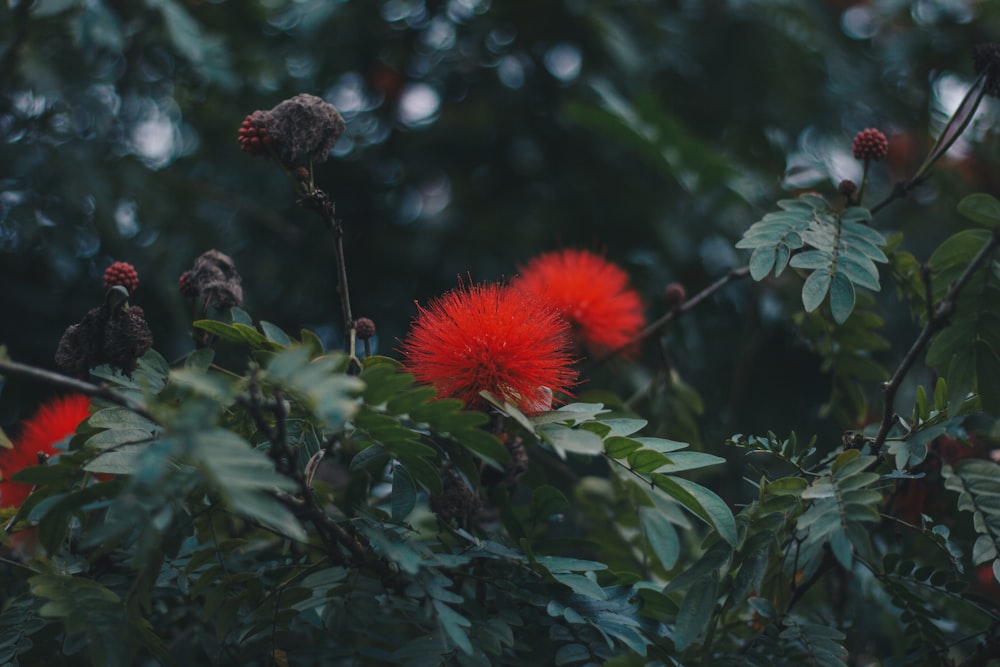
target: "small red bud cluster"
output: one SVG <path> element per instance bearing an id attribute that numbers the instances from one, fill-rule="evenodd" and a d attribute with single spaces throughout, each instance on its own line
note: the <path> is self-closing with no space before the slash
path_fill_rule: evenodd
<path id="1" fill-rule="evenodd" d="M 137 270 L 130 264 L 125 262 L 117 261 L 108 266 L 103 275 L 105 289 L 108 289 L 116 285 L 120 285 L 126 288 L 130 294 L 134 293 L 139 281 Z"/>
<path id="2" fill-rule="evenodd" d="M 875 128 L 868 128 L 858 133 L 854 138 L 852 148 L 853 154 L 856 159 L 863 160 L 872 160 L 877 161 L 885 159 L 888 154 L 888 141 L 884 133 Z"/>
<path id="3" fill-rule="evenodd" d="M 849 179 L 844 179 L 839 183 L 838 188 L 839 193 L 844 196 L 849 198 L 857 192 L 857 186 L 855 182 Z"/>
<path id="4" fill-rule="evenodd" d="M 253 156 L 263 155 L 268 156 L 269 148 L 273 143 L 273 138 L 269 134 L 266 126 L 264 112 L 256 111 L 245 118 L 239 130 L 238 140 L 242 150 Z"/>

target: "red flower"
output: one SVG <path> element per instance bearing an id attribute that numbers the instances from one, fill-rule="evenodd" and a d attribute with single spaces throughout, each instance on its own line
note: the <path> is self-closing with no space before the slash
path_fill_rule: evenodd
<path id="1" fill-rule="evenodd" d="M 480 392 L 486 390 L 529 414 L 549 409 L 553 393 L 565 393 L 575 380 L 565 325 L 549 307 L 521 291 L 497 284 L 485 284 L 460 287 L 430 302 L 426 309 L 418 305 L 419 312 L 402 347 L 406 367 L 420 382 L 434 386 L 442 396 L 462 399 L 469 407 L 484 407 Z"/>
<path id="2" fill-rule="evenodd" d="M 39 454 L 50 456 L 56 453 L 55 445 L 74 433 L 81 422 L 88 417 L 91 403 L 88 397 L 77 393 L 53 399 L 43 404 L 34 415 L 22 424 L 20 434 L 15 438 L 11 449 L 0 448 L 0 507 L 20 506 L 31 492 L 31 485 L 9 480 L 13 475 L 23 469 L 39 463 Z"/>
<path id="3" fill-rule="evenodd" d="M 515 286 L 550 303 L 570 325 L 572 332 L 579 343 L 592 353 L 619 349 L 635 337 L 645 324 L 641 301 L 637 292 L 628 286 L 628 274 L 618 266 L 591 252 L 571 249 L 544 254 L 531 260 L 515 281 Z"/>

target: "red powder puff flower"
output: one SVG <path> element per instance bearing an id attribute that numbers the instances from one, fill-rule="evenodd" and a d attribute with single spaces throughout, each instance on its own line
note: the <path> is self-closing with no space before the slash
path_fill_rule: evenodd
<path id="1" fill-rule="evenodd" d="M 460 287 L 430 302 L 426 309 L 418 305 L 419 312 L 402 347 L 406 370 L 414 374 L 418 381 L 434 386 L 441 396 L 459 398 L 472 408 L 486 407 L 479 392 L 486 390 L 527 413 L 539 412 L 550 408 L 553 393 L 565 393 L 575 380 L 565 325 L 556 313 L 543 303 L 518 290 L 498 284 L 485 284 Z"/>
<path id="2" fill-rule="evenodd" d="M 624 270 L 593 253 L 581 250 L 568 249 L 544 254 L 531 260 L 514 283 L 516 287 L 551 304 L 569 324 L 576 340 L 592 353 L 619 349 L 633 339 L 645 324 L 641 301 L 637 292 L 628 286 L 628 276 Z"/>
<path id="3" fill-rule="evenodd" d="M 74 433 L 81 422 L 88 417 L 91 403 L 89 398 L 79 393 L 51 399 L 42 405 L 34 415 L 22 424 L 20 434 L 14 439 L 12 449 L 0 448 L 0 507 L 11 507 L 20 506 L 31 492 L 32 485 L 11 481 L 11 477 L 21 470 L 39 463 L 39 455 L 51 456 L 56 453 L 55 445 Z"/>

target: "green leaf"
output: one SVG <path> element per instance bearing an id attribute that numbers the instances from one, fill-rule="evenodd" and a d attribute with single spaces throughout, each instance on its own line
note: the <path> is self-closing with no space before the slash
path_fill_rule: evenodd
<path id="1" fill-rule="evenodd" d="M 547 518 L 562 512 L 569 507 L 569 502 L 563 493 L 554 487 L 549 485 L 542 485 L 535 490 L 532 496 L 533 513 L 536 517 Z"/>
<path id="2" fill-rule="evenodd" d="M 937 274 L 941 274 L 953 268 L 964 268 L 990 238 L 990 232 L 986 230 L 976 230 L 970 229 L 961 231 L 948 238 L 935 249 L 928 261 L 928 266 Z M 937 292 L 947 288 L 947 283 L 934 291 Z"/>
<path id="3" fill-rule="evenodd" d="M 403 520 L 407 517 L 416 505 L 416 485 L 404 466 L 396 465 L 393 470 L 392 495 L 391 507 L 393 520 Z"/>
<path id="4" fill-rule="evenodd" d="M 974 347 L 958 350 L 951 358 L 946 375 L 948 390 L 948 400 L 949 410 L 955 413 L 973 387 L 976 374 L 976 357 Z"/>
<path id="5" fill-rule="evenodd" d="M 266 321 L 261 320 L 259 324 L 265 336 L 273 342 L 283 347 L 287 347 L 292 345 L 294 341 L 281 329 L 278 326 Z"/>
<path id="6" fill-rule="evenodd" d="M 382 469 L 392 457 L 385 448 L 378 444 L 372 444 L 355 454 L 349 465 L 349 471 L 356 472 L 372 468 Z"/>
<path id="7" fill-rule="evenodd" d="M 582 644 L 576 643 L 565 644 L 558 649 L 555 656 L 554 664 L 558 666 L 587 661 L 591 659 L 591 654 L 587 647 Z"/>
<path id="8" fill-rule="evenodd" d="M 153 434 L 144 428 L 116 428 L 99 432 L 92 436 L 85 442 L 85 446 L 100 449 L 104 449 L 119 448 L 124 446 L 142 443 L 146 443 L 154 439 Z"/>
<path id="9" fill-rule="evenodd" d="M 304 328 L 300 330 L 300 339 L 302 344 L 309 352 L 311 357 L 320 356 L 325 352 L 325 347 L 322 341 L 316 333 L 308 329 Z"/>
<path id="10" fill-rule="evenodd" d="M 677 651 L 683 651 L 699 637 L 707 626 L 713 612 L 718 594 L 719 579 L 717 572 L 713 572 L 701 579 L 689 589 L 683 600 L 677 616 L 673 639 Z"/>
<path id="11" fill-rule="evenodd" d="M 667 474 L 673 474 L 684 471 L 703 468 L 714 465 L 725 463 L 725 459 L 717 456 L 701 452 L 681 451 L 670 453 L 669 462 L 656 471 Z"/>
<path id="12" fill-rule="evenodd" d="M 466 631 L 462 628 L 469 628 L 472 624 L 470 620 L 453 610 L 446 604 L 438 600 L 433 600 L 432 604 L 437 614 L 438 619 L 444 631 L 447 635 L 464 654 L 473 654 L 473 648 Z"/>
<path id="13" fill-rule="evenodd" d="M 763 280 L 771 271 L 775 264 L 776 256 L 776 249 L 768 247 L 762 246 L 756 248 L 751 255 L 748 265 L 751 277 L 756 281 Z"/>
<path id="14" fill-rule="evenodd" d="M 212 481 L 212 487 L 220 493 L 231 510 L 255 520 L 295 540 L 307 541 L 306 533 L 291 511 L 268 494 L 276 490 L 295 490 L 297 486 L 294 481 L 277 473 L 271 459 L 235 434 L 221 428 L 197 433 L 192 439 L 194 447 L 188 454 Z"/>
<path id="15" fill-rule="evenodd" d="M 570 588 L 574 593 L 585 597 L 603 600 L 607 598 L 605 591 L 599 584 L 583 575 L 564 573 L 553 573 L 553 578 L 560 583 Z"/>
<path id="16" fill-rule="evenodd" d="M 119 449 L 105 451 L 84 465 L 84 470 L 99 474 L 130 475 L 136 472 L 140 467 L 142 457 L 149 444 L 133 445 Z"/>
<path id="17" fill-rule="evenodd" d="M 918 442 L 913 439 L 907 439 L 903 440 L 894 440 L 888 441 L 888 454 L 895 456 L 895 467 L 899 470 L 906 469 L 921 464 L 926 457 L 927 447 L 924 442 Z"/>
<path id="18" fill-rule="evenodd" d="M 230 316 L 234 324 L 241 324 L 250 327 L 254 325 L 251 317 L 246 311 L 239 307 L 235 306 L 230 308 Z"/>
<path id="19" fill-rule="evenodd" d="M 719 534 L 729 545 L 736 546 L 738 539 L 735 521 L 732 512 L 721 498 L 711 490 L 679 477 L 673 477 L 653 472 L 650 476 L 656 486 L 678 501 L 686 508 L 717 530 Z"/>
<path id="20" fill-rule="evenodd" d="M 959 493 L 957 505 L 958 509 L 972 514 L 973 526 L 979 536 L 973 548 L 973 562 L 977 564 L 996 557 L 996 553 L 1000 552 L 1000 465 L 992 461 L 972 458 L 959 461 L 953 465 L 943 465 L 942 470 L 946 489 Z M 994 572 L 998 568 L 994 565 Z"/>
<path id="21" fill-rule="evenodd" d="M 1000 201 L 991 195 L 984 193 L 976 193 L 967 196 L 960 201 L 957 208 L 959 213 L 977 224 L 990 228 L 996 227 L 1000 220 Z"/>
<path id="22" fill-rule="evenodd" d="M 934 409 L 939 412 L 942 412 L 946 410 L 948 405 L 947 400 L 947 385 L 945 379 L 939 376 L 935 385 L 934 396 Z"/>
<path id="23" fill-rule="evenodd" d="M 978 537 L 973 547 L 972 554 L 972 561 L 974 565 L 978 565 L 988 561 L 996 559 L 998 554 L 998 550 L 996 542 L 988 535 L 983 534 Z"/>
<path id="24" fill-rule="evenodd" d="M 146 418 L 124 407 L 115 406 L 99 410 L 90 416 L 87 422 L 90 426 L 109 429 L 130 428 L 140 429 L 150 434 L 160 428 Z"/>
<path id="25" fill-rule="evenodd" d="M 817 270 L 810 274 L 806 279 L 802 288 L 802 299 L 804 308 L 807 312 L 811 312 L 817 308 L 823 301 L 830 287 L 832 276 L 828 270 Z"/>
<path id="26" fill-rule="evenodd" d="M 539 435 L 564 459 L 567 452 L 591 456 L 601 454 L 604 450 L 603 440 L 595 434 L 585 430 L 569 428 L 555 423 L 549 423 L 538 428 Z"/>
<path id="27" fill-rule="evenodd" d="M 830 287 L 830 304 L 832 313 L 835 321 L 839 324 L 843 324 L 850 315 L 854 308 L 856 298 L 854 285 L 849 277 L 843 272 L 839 272 L 832 276 Z"/>
<path id="28" fill-rule="evenodd" d="M 653 507 L 641 506 L 639 510 L 640 522 L 648 544 L 664 569 L 670 571 L 676 564 L 680 554 L 680 544 L 676 529 L 664 516 Z"/>
<path id="29" fill-rule="evenodd" d="M 452 433 L 452 437 L 464 447 L 498 469 L 504 467 L 501 465 L 510 461 L 510 454 L 506 447 L 492 434 L 478 428 L 469 428 Z"/>
<path id="30" fill-rule="evenodd" d="M 620 459 L 624 458 L 633 452 L 641 448 L 643 444 L 632 438 L 617 436 L 609 436 L 604 441 L 605 453 L 609 456 L 615 459 Z"/>
<path id="31" fill-rule="evenodd" d="M 360 375 L 360 379 L 366 384 L 363 396 L 366 403 L 371 406 L 377 406 L 396 396 L 400 392 L 413 384 L 414 378 L 412 374 L 399 372 L 396 368 L 388 365 L 369 365 L 365 366 Z"/>
<path id="32" fill-rule="evenodd" d="M 648 420 L 642 419 L 616 418 L 603 420 L 601 423 L 610 428 L 609 432 L 604 436 L 606 440 L 615 437 L 625 437 L 630 436 L 640 431 L 648 424 Z"/>
<path id="33" fill-rule="evenodd" d="M 790 259 L 790 267 L 814 270 L 830 266 L 832 262 L 832 257 L 831 253 L 824 250 L 809 250 L 801 253 Z"/>
<path id="34" fill-rule="evenodd" d="M 628 455 L 628 461 L 629 465 L 635 472 L 642 473 L 649 473 L 657 470 L 671 463 L 671 459 L 658 452 L 648 449 L 640 449 Z"/>
<path id="35" fill-rule="evenodd" d="M 607 569 L 607 565 L 603 563 L 595 561 L 574 558 L 553 556 L 539 556 L 534 560 L 537 564 L 543 567 L 551 573 L 584 572 L 602 571 Z"/>
<path id="36" fill-rule="evenodd" d="M 776 480 L 765 485 L 764 490 L 767 494 L 778 496 L 800 496 L 809 485 L 806 479 L 799 477 L 784 477 Z"/>
<path id="37" fill-rule="evenodd" d="M 413 479 L 433 495 L 441 495 L 443 492 L 443 483 L 439 471 L 426 458 L 419 456 L 412 456 L 400 455 L 399 460 L 407 469 Z"/>

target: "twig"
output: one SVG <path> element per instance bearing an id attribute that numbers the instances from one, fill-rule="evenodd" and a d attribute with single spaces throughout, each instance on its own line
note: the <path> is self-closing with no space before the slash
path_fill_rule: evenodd
<path id="1" fill-rule="evenodd" d="M 869 210 L 873 216 L 896 200 L 904 198 L 912 191 L 929 179 L 930 173 L 925 174 L 913 179 L 897 182 L 891 193 L 884 199 Z"/>
<path id="2" fill-rule="evenodd" d="M 873 451 L 878 453 L 885 441 L 895 418 L 894 403 L 896 395 L 904 378 L 934 334 L 946 326 L 955 309 L 958 295 L 981 265 L 996 248 L 1000 239 L 1000 228 L 996 228 L 990 238 L 983 246 L 956 281 L 952 283 L 944 298 L 940 301 L 933 314 L 888 382 L 883 384 L 884 399 L 883 418 L 878 432 L 872 444 Z"/>
<path id="3" fill-rule="evenodd" d="M 158 419 L 141 404 L 104 386 L 94 384 L 57 373 L 32 366 L 0 358 L 0 374 L 8 374 L 24 377 L 62 388 L 80 392 L 86 395 L 102 399 L 128 409 L 154 423 L 159 423 Z"/>
<path id="4" fill-rule="evenodd" d="M 328 554 L 335 562 L 343 562 L 343 555 L 334 548 L 337 543 L 344 548 L 359 565 L 368 567 L 388 582 L 396 573 L 392 566 L 331 518 L 317 502 L 310 487 L 310 481 L 297 466 L 293 465 L 293 453 L 288 443 L 285 421 L 288 415 L 280 395 L 276 393 L 273 401 L 262 402 L 254 377 L 249 386 L 250 398 L 240 397 L 239 402 L 247 408 L 256 426 L 271 443 L 271 457 L 278 466 L 285 460 L 282 472 L 293 479 L 298 486 L 301 500 L 286 494 L 276 492 L 271 495 L 298 517 L 309 521 L 314 525 L 322 538 Z M 265 408 L 274 413 L 276 423 L 272 429 L 262 413 Z"/>
<path id="5" fill-rule="evenodd" d="M 321 217 L 334 238 L 336 259 L 338 272 L 337 290 L 340 297 L 344 321 L 344 327 L 347 350 L 353 360 L 357 363 L 354 353 L 356 331 L 351 308 L 343 241 L 343 228 L 341 223 L 336 220 L 334 203 L 324 191 L 314 188 L 303 194 L 298 203 L 305 208 L 314 211 Z"/>
<path id="6" fill-rule="evenodd" d="M 738 269 L 734 269 L 682 303 L 676 306 L 641 331 L 626 343 L 594 359 L 585 370 L 599 366 L 631 347 L 660 332 L 671 322 L 685 314 L 729 284 L 747 277 L 749 273 L 749 267 L 742 267 Z"/>

